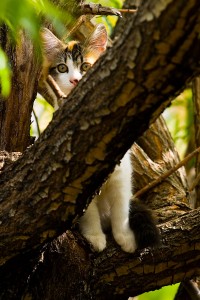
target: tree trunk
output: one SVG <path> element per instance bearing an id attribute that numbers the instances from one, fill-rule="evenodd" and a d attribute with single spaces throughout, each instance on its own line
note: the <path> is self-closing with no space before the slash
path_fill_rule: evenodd
<path id="1" fill-rule="evenodd" d="M 199 38 L 200 27 L 199 16 L 200 5 L 198 1 L 169 1 L 165 3 L 150 0 L 144 2 L 136 17 L 128 16 L 118 26 L 115 35 L 120 37 L 101 59 L 95 65 L 70 95 L 61 109 L 55 113 L 53 120 L 37 142 L 30 148 L 14 163 L 5 168 L 1 175 L 0 190 L 1 209 L 0 254 L 1 296 L 12 299 L 56 299 L 86 299 L 107 299 L 119 299 L 191 277 L 195 272 L 194 266 L 199 265 L 199 211 L 192 211 L 178 219 L 162 226 L 162 235 L 167 247 L 161 250 L 161 258 L 156 253 L 156 259 L 152 263 L 152 255 L 144 253 L 147 260 L 137 263 L 141 256 L 128 255 L 115 248 L 111 243 L 106 251 L 100 255 L 92 254 L 87 245 L 77 233 L 69 232 L 47 247 L 43 258 L 38 262 L 38 251 L 47 243 L 73 225 L 94 193 L 98 189 L 128 148 L 145 131 L 189 80 L 200 71 L 199 60 L 200 43 Z M 20 49 L 14 49 L 13 67 L 15 72 L 20 75 L 14 77 L 13 82 L 17 81 L 17 88 L 13 85 L 12 93 L 7 102 L 1 101 L 3 112 L 0 116 L 1 122 L 1 149 L 23 151 L 29 143 L 27 127 L 30 122 L 30 117 L 39 68 L 39 63 L 33 56 L 29 40 L 22 39 L 24 58 Z M 178 176 L 168 195 L 169 186 L 161 192 L 170 204 L 182 214 L 188 207 L 181 202 L 188 195 L 183 180 Z M 154 168 L 155 164 L 150 163 L 148 171 L 152 168 L 152 174 L 159 176 L 161 171 Z M 12 99 L 17 99 L 16 119 L 9 112 L 15 108 Z M 23 82 L 21 78 L 23 71 L 21 56 L 26 63 Z M 164 218 L 164 212 L 160 210 L 157 216 Z M 19 140 L 24 128 L 24 121 L 26 125 L 23 138 Z M 1 37 L 1 41 L 7 45 L 8 41 Z M 26 75 L 32 66 L 31 76 Z M 145 288 L 140 283 L 145 279 Z M 153 194 L 159 194 L 158 187 Z M 15 55 L 21 59 L 14 61 Z M 144 173 L 149 181 L 149 173 Z M 69 269 L 74 268 L 74 275 Z M 11 129 L 16 127 L 15 131 L 11 133 Z M 55 289 L 55 295 L 51 288 Z M 149 282 L 146 275 L 150 277 Z"/>
<path id="2" fill-rule="evenodd" d="M 10 59 L 12 66 L 12 88 L 10 96 L 6 99 L 4 99 L 0 96 L 0 138 L 0 150 L 6 150 L 10 152 L 17 151 L 23 152 L 31 143 L 30 134 L 31 115 L 32 111 L 33 102 L 36 96 L 37 84 L 36 78 L 39 74 L 39 61 L 35 54 L 33 56 L 33 45 L 26 35 L 22 31 L 20 34 L 21 44 L 14 46 L 9 39 L 8 30 L 5 26 L 1 26 L 0 31 L 0 44 Z"/>
<path id="3" fill-rule="evenodd" d="M 200 143 L 200 77 L 196 77 L 193 82 L 193 86 L 194 104 L 194 116 L 195 134 L 195 146 L 198 147 L 199 147 Z M 200 173 L 200 155 L 198 155 L 196 161 L 196 180 L 195 178 L 196 184 L 196 188 L 195 186 L 196 194 L 196 202 L 194 205 L 195 209 L 196 208 L 200 206 L 200 185 L 199 181 Z"/>

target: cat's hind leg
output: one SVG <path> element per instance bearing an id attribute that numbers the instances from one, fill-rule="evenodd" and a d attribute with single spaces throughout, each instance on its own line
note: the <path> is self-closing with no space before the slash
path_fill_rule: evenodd
<path id="1" fill-rule="evenodd" d="M 112 232 L 115 240 L 121 247 L 123 251 L 131 253 L 135 252 L 137 245 L 135 235 L 133 231 L 131 229 L 129 225 L 129 212 L 124 211 L 124 204 L 121 205 L 120 201 L 116 201 L 119 203 L 112 207 L 111 224 L 112 222 Z"/>

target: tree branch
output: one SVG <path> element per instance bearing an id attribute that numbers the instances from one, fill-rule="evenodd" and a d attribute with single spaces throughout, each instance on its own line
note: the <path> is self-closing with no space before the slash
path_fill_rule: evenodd
<path id="1" fill-rule="evenodd" d="M 85 3 L 81 4 L 81 12 L 84 16 L 85 14 L 96 15 L 113 15 L 119 17 L 121 17 L 121 14 L 118 9 L 113 8 L 109 7 L 102 6 L 101 4 L 97 4 L 93 3 L 89 2 L 91 3 Z"/>
<path id="2" fill-rule="evenodd" d="M 133 198 L 137 198 L 139 197 L 162 182 L 164 180 L 172 174 L 177 170 L 183 166 L 190 160 L 200 152 L 200 147 L 196 149 L 188 155 L 181 161 L 169 170 L 160 175 L 157 179 L 154 180 L 144 187 L 138 191 L 133 195 Z M 191 189 L 190 190 L 191 192 Z"/>
<path id="3" fill-rule="evenodd" d="M 139 10 L 135 9 L 119 9 L 117 10 L 121 13 L 133 13 L 133 14 L 137 12 Z"/>
<path id="4" fill-rule="evenodd" d="M 39 124 L 37 115 L 34 109 L 33 108 L 33 113 L 36 124 L 36 125 L 38 136 L 40 136 L 41 132 Z"/>
<path id="5" fill-rule="evenodd" d="M 158 249 L 145 249 L 138 251 L 133 255 L 128 255 L 120 250 L 113 241 L 109 241 L 109 247 L 100 254 L 93 254 L 80 236 L 75 232 L 68 232 L 61 237 L 50 246 L 31 281 L 28 292 L 34 300 L 41 299 L 67 299 L 71 296 L 78 299 L 82 290 L 82 299 L 87 299 L 86 294 L 87 289 L 94 292 L 93 296 L 95 300 L 104 299 L 127 299 L 128 297 L 137 295 L 143 292 L 160 288 L 164 285 L 168 285 L 176 283 L 196 275 L 200 273 L 199 267 L 200 263 L 200 238 L 199 234 L 200 226 L 200 209 L 191 211 L 175 220 L 166 223 L 160 226 L 163 242 L 163 246 Z M 76 282 L 77 278 L 72 278 L 73 274 L 69 273 L 69 262 L 72 257 L 73 265 L 77 267 L 76 260 L 82 261 L 79 265 L 79 269 L 75 272 L 78 277 L 82 278 L 82 284 L 85 285 L 85 292 L 81 289 L 72 289 Z M 60 281 L 59 274 L 64 278 L 67 284 Z M 43 283 L 41 290 L 37 287 Z"/>

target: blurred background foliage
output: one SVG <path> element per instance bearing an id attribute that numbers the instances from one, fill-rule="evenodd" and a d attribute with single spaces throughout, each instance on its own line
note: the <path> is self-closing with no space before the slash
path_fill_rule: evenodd
<path id="1" fill-rule="evenodd" d="M 63 30 L 63 24 L 65 19 L 71 17 L 65 14 L 64 16 L 57 8 L 52 5 L 49 0 L 22 0 L 18 1 L 14 0 L 7 0 L 3 1 L 0 1 L 0 25 L 6 24 L 10 31 L 12 40 L 19 43 L 18 35 L 20 28 L 25 29 L 32 39 L 36 48 L 38 47 L 39 33 L 39 29 L 41 25 L 41 14 L 54 23 L 55 28 L 59 31 Z M 193 147 L 194 142 L 192 141 L 193 133 L 193 112 L 192 93 L 190 87 L 175 99 L 170 107 L 165 110 L 164 114 L 163 114 L 181 158 L 183 158 Z M 52 118 L 53 113 L 53 109 L 39 94 L 34 104 L 34 113 L 32 117 L 31 135 L 38 137 L 40 133 L 44 130 Z M 2 49 L 0 47 L 0 74 L 1 92 L 4 97 L 8 96 L 10 88 L 10 80 L 12 72 L 11 72 L 8 59 Z M 177 285 L 172 285 L 153 292 L 146 293 L 138 297 L 138 300 L 173 300 L 177 289 Z M 109 34 L 111 34 L 118 18 L 112 16 L 104 17 L 95 17 L 95 22 L 103 22 L 106 26 Z M 93 0 L 93 2 L 100 3 L 103 5 L 118 8 L 122 6 L 124 0 L 112 0 L 108 1 L 104 0 Z M 193 168 L 192 164 L 189 168 Z"/>
<path id="2" fill-rule="evenodd" d="M 189 148 L 191 144 L 194 144 L 194 141 L 190 140 L 194 137 L 194 129 L 193 125 L 194 121 L 193 116 L 194 116 L 193 107 L 192 92 L 191 88 L 188 88 L 176 98 L 173 102 L 171 106 L 164 111 L 163 115 L 167 123 L 168 127 L 170 131 L 181 159 L 183 159 L 188 153 Z"/>

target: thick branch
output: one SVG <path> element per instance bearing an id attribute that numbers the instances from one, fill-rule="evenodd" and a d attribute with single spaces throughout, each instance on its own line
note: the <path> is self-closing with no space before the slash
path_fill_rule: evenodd
<path id="1" fill-rule="evenodd" d="M 200 6 L 199 1 L 195 0 L 189 2 L 182 0 L 178 4 L 173 1 L 163 4 L 157 1 L 146 1 L 143 10 L 135 18 L 128 16 L 126 26 L 123 34 L 106 54 L 83 79 L 78 86 L 71 94 L 62 109 L 57 111 L 51 124 L 38 141 L 17 162 L 1 175 L 0 193 L 1 207 L 1 232 L 0 236 L 2 263 L 18 253 L 39 245 L 56 236 L 65 229 L 75 215 L 81 213 L 86 201 L 102 183 L 105 178 L 133 142 L 158 116 L 170 102 L 172 98 L 200 68 L 198 64 L 199 58 L 200 43 L 198 34 L 200 30 L 199 15 Z"/>
<path id="2" fill-rule="evenodd" d="M 91 278 L 90 277 L 90 269 L 93 262 L 92 256 L 86 254 L 89 249 L 83 245 L 81 236 L 77 236 L 79 242 L 75 239 L 72 234 L 68 231 L 67 235 L 63 235 L 53 242 L 53 248 L 54 254 L 50 253 L 50 259 L 47 249 L 43 254 L 45 260 L 49 258 L 51 269 L 57 269 L 57 265 L 63 265 L 69 270 L 73 267 L 73 276 L 70 272 L 70 279 L 62 275 L 55 284 L 57 292 L 56 293 L 61 299 L 74 297 L 76 299 L 90 298 L 89 294 Z M 136 190 L 142 185 L 144 185 L 166 169 L 177 163 L 178 159 L 173 143 L 164 122 L 160 117 L 138 141 L 146 153 L 136 144 L 132 147 L 134 170 L 134 187 Z M 42 268 L 42 275 L 40 272 L 41 259 L 33 265 L 35 260 L 28 254 L 28 262 L 26 256 L 17 257 L 5 264 L 0 270 L 0 276 L 2 284 L 2 289 L 0 292 L 1 297 L 13 300 L 14 294 L 16 299 L 23 298 L 19 292 L 19 282 L 18 277 L 13 271 L 13 269 L 20 273 L 20 286 L 25 286 L 23 290 L 27 291 L 27 278 L 33 282 L 34 292 L 34 300 L 38 294 L 41 299 L 48 298 L 46 287 L 54 277 L 57 281 L 57 276 L 49 271 L 48 267 Z M 182 215 L 188 208 L 182 201 L 186 201 L 186 188 L 183 169 L 182 172 L 176 172 L 163 182 L 157 187 L 148 193 L 148 197 L 142 198 L 143 201 L 148 202 L 148 207 L 154 208 L 154 213 L 157 217 L 159 223 L 174 218 L 174 215 Z M 38 272 L 32 273 L 32 269 L 39 269 L 39 280 L 40 284 L 36 284 Z M 54 255 L 58 253 L 67 258 L 63 262 L 59 255 L 59 261 Z M 6 162 L 14 158 L 8 156 L 3 152 Z M 4 273 L 9 274 L 4 284 Z M 9 284 L 10 299 L 8 296 L 8 292 L 7 281 Z M 117 263 L 121 266 L 120 256 Z M 74 289 L 74 285 L 78 286 L 79 288 Z M 51 296 L 53 291 L 48 290 Z M 35 255 L 33 250 L 31 256 Z M 50 281 L 49 275 L 53 277 Z M 59 275 L 63 272 L 59 270 Z M 88 289 L 84 288 L 88 285 Z M 68 287 L 66 292 L 66 286 Z"/>
<path id="3" fill-rule="evenodd" d="M 70 299 L 71 296 L 78 300 L 81 292 L 81 299 L 93 299 L 99 300 L 114 299 L 126 299 L 130 296 L 134 296 L 146 291 L 157 289 L 165 285 L 170 285 L 199 274 L 200 256 L 200 238 L 199 234 L 200 226 L 200 210 L 194 210 L 172 221 L 165 224 L 160 227 L 163 239 L 163 245 L 160 249 L 138 251 L 133 255 L 127 255 L 117 248 L 115 243 L 110 242 L 109 248 L 99 255 L 88 255 L 89 249 L 83 242 L 80 236 L 75 233 L 69 232 L 61 237 L 55 242 L 51 246 L 46 253 L 43 262 L 41 262 L 33 277 L 28 293 L 34 300 L 39 299 Z M 82 289 L 74 289 L 74 287 L 81 277 Z M 72 264 L 77 266 L 72 275 L 69 269 Z M 42 282 L 42 289 L 39 288 Z M 78 277 L 73 277 L 74 273 Z M 59 277 L 62 273 L 62 279 Z M 88 297 L 88 291 L 91 291 Z M 92 290 L 94 294 L 92 298 Z M 65 284 L 62 280 L 65 279 Z"/>

